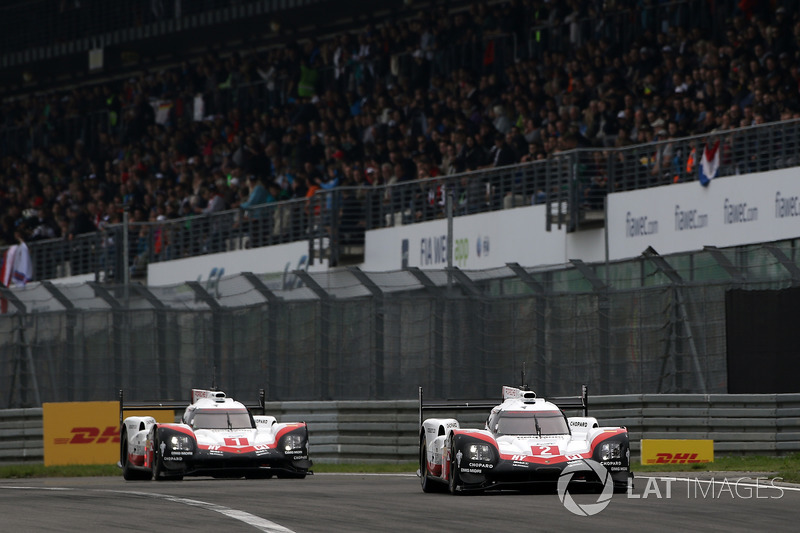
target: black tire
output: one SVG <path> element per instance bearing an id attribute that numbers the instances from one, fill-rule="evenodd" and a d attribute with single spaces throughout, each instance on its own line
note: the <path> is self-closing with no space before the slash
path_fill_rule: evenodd
<path id="1" fill-rule="evenodd" d="M 457 464 L 455 447 L 452 447 L 450 455 L 451 460 L 450 463 L 450 474 L 448 484 L 450 493 L 454 495 L 464 494 L 459 490 L 462 486 Z"/>
<path id="2" fill-rule="evenodd" d="M 128 459 L 128 444 L 127 433 L 123 432 L 121 436 L 121 456 L 120 460 L 122 465 L 123 473 L 123 478 L 126 480 L 145 480 L 150 478 L 150 473 L 132 468 Z"/>
<path id="3" fill-rule="evenodd" d="M 427 493 L 436 492 L 435 482 L 430 478 L 428 470 L 427 451 L 424 436 L 420 444 L 420 469 L 421 485 L 423 492 Z"/>
<path id="4" fill-rule="evenodd" d="M 157 437 L 157 432 L 156 432 L 153 440 L 154 452 L 153 465 L 152 478 L 157 481 L 178 481 L 183 479 L 183 475 L 168 475 L 163 463 L 163 461 L 160 450 L 160 444 Z"/>

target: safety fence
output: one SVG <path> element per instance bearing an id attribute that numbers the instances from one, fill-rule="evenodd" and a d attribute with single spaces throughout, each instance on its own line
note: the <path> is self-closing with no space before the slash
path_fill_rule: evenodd
<path id="1" fill-rule="evenodd" d="M 212 287 L 195 281 L 165 286 L 31 283 L 23 290 L 0 289 L 7 312 L 0 316 L 0 408 L 37 407 L 43 402 L 104 400 L 122 388 L 134 402 L 157 398 L 181 398 L 189 388 L 217 386 L 237 397 L 265 387 L 268 400 L 389 400 L 402 398 L 420 384 L 434 397 L 485 397 L 526 367 L 532 388 L 566 396 L 586 382 L 596 394 L 689 393 L 729 393 L 726 294 L 733 289 L 777 290 L 800 286 L 800 248 L 795 240 L 660 256 L 652 247 L 634 260 L 591 264 L 576 260 L 556 268 L 532 268 L 513 264 L 485 271 L 403 269 L 385 272 L 365 272 L 355 267 L 317 272 L 298 270 L 277 275 L 245 273 L 216 280 Z"/>
<path id="2" fill-rule="evenodd" d="M 590 396 L 589 415 L 597 418 L 601 426 L 624 426 L 628 428 L 634 460 L 638 460 L 641 439 L 712 439 L 716 456 L 758 455 L 777 456 L 800 452 L 800 394 L 736 395 L 700 395 L 647 394 L 631 395 Z M 311 458 L 318 463 L 395 463 L 416 461 L 420 436 L 418 402 L 411 400 L 396 401 L 274 402 L 267 403 L 267 412 L 282 421 L 306 421 L 309 427 Z M 0 411 L 0 464 L 43 463 L 42 409 L 13 409 Z M 474 411 L 426 411 L 426 417 L 455 417 L 463 427 L 483 428 L 487 414 Z M 567 411 L 568 416 L 579 415 Z"/>

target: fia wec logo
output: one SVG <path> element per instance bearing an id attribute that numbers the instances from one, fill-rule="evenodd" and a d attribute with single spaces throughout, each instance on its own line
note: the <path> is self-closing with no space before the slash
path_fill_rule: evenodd
<path id="1" fill-rule="evenodd" d="M 54 444 L 89 444 L 120 443 L 119 429 L 115 426 L 108 426 L 101 432 L 101 428 L 93 427 L 75 427 L 70 430 L 72 437 L 58 437 L 54 438 Z"/>

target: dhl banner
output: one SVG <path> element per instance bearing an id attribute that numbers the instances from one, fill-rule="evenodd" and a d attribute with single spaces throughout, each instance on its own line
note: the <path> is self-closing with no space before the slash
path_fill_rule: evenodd
<path id="1" fill-rule="evenodd" d="M 714 451 L 713 440 L 669 439 L 641 439 L 641 464 L 681 464 L 714 462 Z"/>
<path id="2" fill-rule="evenodd" d="M 116 464 L 120 457 L 119 402 L 110 401 L 106 402 L 83 402 L 43 403 L 44 455 L 44 466 L 77 464 Z M 161 410 L 126 410 L 123 416 L 152 416 L 159 422 L 174 422 L 174 412 Z"/>

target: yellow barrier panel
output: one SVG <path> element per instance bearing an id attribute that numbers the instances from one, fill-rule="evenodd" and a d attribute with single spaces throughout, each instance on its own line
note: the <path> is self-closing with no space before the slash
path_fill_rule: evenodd
<path id="1" fill-rule="evenodd" d="M 641 464 L 681 464 L 714 462 L 714 440 L 674 439 L 641 439 Z"/>
<path id="2" fill-rule="evenodd" d="M 119 402 L 83 402 L 43 403 L 44 455 L 44 466 L 78 464 L 116 464 L 120 456 Z M 126 410 L 124 416 L 153 416 L 159 423 L 174 422 L 174 411 L 152 410 Z"/>

